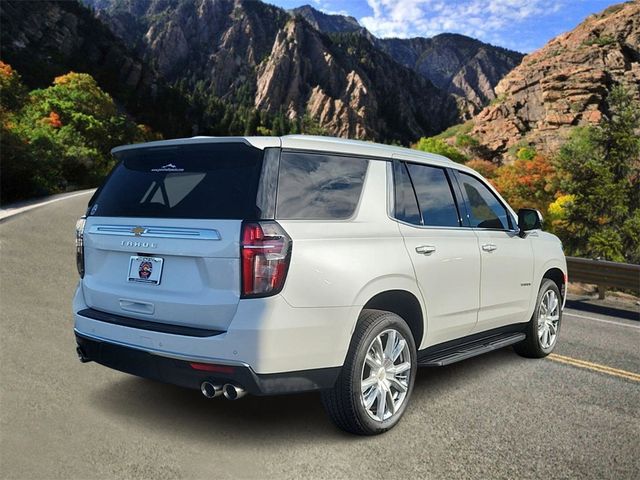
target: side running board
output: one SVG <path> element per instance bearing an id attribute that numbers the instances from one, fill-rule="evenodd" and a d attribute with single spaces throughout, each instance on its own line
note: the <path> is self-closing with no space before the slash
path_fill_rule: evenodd
<path id="1" fill-rule="evenodd" d="M 439 366 L 444 366 L 495 350 L 520 342 L 526 338 L 525 333 L 506 333 L 508 334 L 496 335 L 468 343 L 438 351 L 433 353 L 427 352 L 423 355 L 418 354 L 418 366 L 426 366 L 430 367 Z"/>

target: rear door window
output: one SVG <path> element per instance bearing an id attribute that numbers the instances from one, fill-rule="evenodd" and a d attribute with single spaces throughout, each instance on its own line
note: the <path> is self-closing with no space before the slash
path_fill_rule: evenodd
<path id="1" fill-rule="evenodd" d="M 407 165 L 416 194 L 422 215 L 423 223 L 426 226 L 460 227 L 460 219 L 450 182 L 444 169 L 427 165 L 411 164 Z"/>
<path id="2" fill-rule="evenodd" d="M 368 160 L 360 158 L 323 154 L 292 152 L 284 151 L 281 156 L 278 183 L 276 217 L 280 219 L 334 220 L 347 219 L 353 215 L 359 201 L 368 165 Z"/>
<path id="3" fill-rule="evenodd" d="M 90 214 L 99 216 L 219 219 L 260 219 L 264 210 L 257 199 L 263 161 L 263 151 L 242 143 L 214 143 L 158 147 L 147 147 L 122 151 L 116 154 L 120 161 L 96 196 L 89 210 Z"/>

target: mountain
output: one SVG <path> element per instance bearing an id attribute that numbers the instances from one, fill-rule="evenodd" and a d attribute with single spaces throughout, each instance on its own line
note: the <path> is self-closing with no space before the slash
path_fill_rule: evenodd
<path id="1" fill-rule="evenodd" d="M 441 34 L 431 38 L 418 37 L 405 39 L 395 38 L 377 38 L 359 24 L 354 17 L 324 13 L 308 5 L 290 10 L 293 14 L 301 16 L 317 29 L 327 33 L 359 33 L 369 39 L 376 47 L 389 55 L 397 62 L 415 71 L 441 89 L 457 98 L 463 117 L 467 118 L 480 111 L 482 107 L 495 98 L 494 88 L 505 75 L 521 62 L 523 54 L 503 48 L 494 46 L 466 36 L 457 34 Z"/>
<path id="2" fill-rule="evenodd" d="M 350 16 L 335 14 L 328 14 L 320 11 L 309 5 L 304 5 L 290 10 L 291 14 L 301 16 L 317 30 L 328 33 L 341 33 L 358 32 L 365 30 L 354 17 Z"/>
<path id="3" fill-rule="evenodd" d="M 380 39 L 378 43 L 379 47 L 400 63 L 414 70 L 448 93 L 455 95 L 459 99 L 462 113 L 467 117 L 476 113 L 484 106 L 495 98 L 494 88 L 503 77 L 521 62 L 523 54 L 503 48 L 484 43 L 472 38 L 457 34 L 441 34 L 431 38 Z"/>
<path id="4" fill-rule="evenodd" d="M 308 117 L 329 134 L 365 139 L 410 143 L 421 136 L 436 133 L 459 119 L 455 98 L 412 70 L 402 66 L 372 44 L 370 40 L 357 34 L 334 36 L 316 29 L 312 23 L 276 7 L 261 2 L 240 0 L 192 0 L 174 3 L 161 0 L 147 1 L 85 0 L 96 12 L 96 16 L 165 78 L 186 93 L 198 91 L 247 108 L 252 108 L 271 116 L 284 115 L 289 122 Z M 319 14 L 314 21 L 319 25 L 328 25 Z M 340 25 L 357 24 L 354 19 L 344 19 Z"/>
<path id="5" fill-rule="evenodd" d="M 460 36 L 439 36 L 434 39 L 378 40 L 351 17 L 325 14 L 305 5 L 293 13 L 262 2 L 250 0 L 102 0 L 27 2 L 7 0 L 0 2 L 2 47 L 0 58 L 15 67 L 30 88 L 48 85 L 54 77 L 72 70 L 91 74 L 126 112 L 166 136 L 201 134 L 228 135 L 311 132 L 406 144 L 437 133 L 464 118 L 491 97 L 491 87 L 507 66 L 494 47 Z"/>
<path id="6" fill-rule="evenodd" d="M 344 36 L 330 39 L 297 18 L 292 18 L 277 35 L 270 54 L 257 69 L 257 89 L 255 103 L 257 108 L 272 111 L 285 107 L 288 116 L 307 114 L 337 136 L 353 138 L 377 138 L 392 141 L 397 139 L 405 143 L 421 136 L 421 132 L 431 131 L 436 132 L 455 122 L 457 113 L 455 101 L 428 81 L 409 69 L 402 67 L 360 35 Z M 285 84 L 283 78 L 289 79 Z"/>
<path id="7" fill-rule="evenodd" d="M 187 117 L 187 101 L 160 79 L 155 70 L 130 49 L 87 9 L 77 2 L 29 2 L 4 0 L 0 4 L 0 41 L 2 45 L 0 58 L 18 71 L 27 85 L 33 89 L 50 85 L 54 77 L 73 71 L 90 73 L 102 87 L 141 122 L 172 136 L 189 134 L 191 130 L 182 128 Z M 159 103 L 165 105 L 164 111 L 159 114 L 153 106 Z"/>
<path id="8" fill-rule="evenodd" d="M 554 152 L 575 126 L 595 124 L 608 112 L 607 95 L 616 84 L 624 85 L 636 101 L 640 102 L 640 2 L 634 1 L 609 7 L 599 14 L 592 15 L 572 31 L 556 37 L 540 49 L 525 57 L 520 65 L 503 78 L 496 87 L 497 99 L 474 118 L 470 135 L 479 142 L 479 148 L 488 159 L 506 160 L 509 149 L 529 145 L 542 152 Z"/>

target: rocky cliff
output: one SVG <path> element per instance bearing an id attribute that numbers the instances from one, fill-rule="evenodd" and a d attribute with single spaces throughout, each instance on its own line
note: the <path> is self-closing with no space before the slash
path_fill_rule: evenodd
<path id="1" fill-rule="evenodd" d="M 357 32 L 365 30 L 354 17 L 336 14 L 328 14 L 320 11 L 309 5 L 305 5 L 291 10 L 291 14 L 301 16 L 306 20 L 317 30 L 327 33 L 334 33 Z"/>
<path id="2" fill-rule="evenodd" d="M 256 108 L 271 111 L 284 108 L 289 118 L 306 113 L 334 134 L 342 137 L 408 141 L 432 132 L 439 132 L 457 119 L 456 105 L 452 98 L 412 71 L 399 65 L 384 53 L 378 50 L 365 38 L 360 36 L 328 38 L 298 18 L 292 18 L 277 35 L 270 53 L 257 69 L 257 90 L 255 100 Z"/>
<path id="3" fill-rule="evenodd" d="M 294 15 L 301 16 L 317 29 L 327 33 L 358 33 L 369 39 L 378 48 L 386 53 L 399 63 L 415 71 L 447 93 L 454 95 L 458 102 L 462 116 L 466 119 L 477 112 L 495 98 L 494 88 L 505 75 L 521 62 L 523 54 L 503 48 L 494 46 L 466 36 L 457 34 L 443 34 L 430 38 L 417 37 L 408 39 L 392 38 L 377 38 L 359 24 L 355 18 L 341 15 L 330 15 L 319 11 L 308 5 L 291 10 Z"/>
<path id="4" fill-rule="evenodd" d="M 304 124 L 333 135 L 407 144 L 438 132 L 462 119 L 490 99 L 492 86 L 517 57 L 466 37 L 445 34 L 434 39 L 381 40 L 374 37 L 350 17 L 324 14 L 307 6 L 292 12 L 254 0 L 186 0 L 178 2 L 163 0 L 82 0 L 91 10 L 76 1 L 7 1 L 0 2 L 2 46 L 0 57 L 18 70 L 30 87 L 45 86 L 56 76 L 72 70 L 88 73 L 140 122 L 147 123 L 167 136 L 198 134 L 233 134 L 299 131 Z"/>
<path id="5" fill-rule="evenodd" d="M 622 84 L 640 102 L 640 3 L 635 1 L 609 7 L 601 13 L 589 17 L 575 29 L 552 40 L 541 49 L 525 57 L 520 65 L 499 82 L 496 88 L 497 100 L 477 114 L 470 135 L 478 139 L 488 158 L 504 159 L 509 148 L 520 145 L 533 145 L 538 151 L 553 152 L 563 142 L 573 127 L 597 123 L 607 112 L 607 94 L 615 84 Z"/>
<path id="6" fill-rule="evenodd" d="M 154 68 L 146 63 L 89 11 L 79 3 L 71 1 L 29 1 L 0 1 L 0 39 L 2 46 L 0 58 L 18 71 L 26 84 L 32 88 L 49 86 L 54 77 L 73 71 L 88 73 L 123 106 L 131 113 L 135 114 L 139 122 L 148 124 L 168 135 L 187 135 L 191 130 L 184 127 L 187 117 L 187 102 L 160 78 Z M 160 102 L 166 106 L 162 113 L 152 107 Z"/>
<path id="7" fill-rule="evenodd" d="M 327 21 L 319 16 L 311 23 L 281 9 L 261 2 L 240 0 L 192 0 L 175 3 L 157 0 L 147 2 L 102 0 L 86 0 L 95 10 L 97 16 L 117 35 L 169 80 L 188 92 L 198 90 L 245 107 L 251 105 L 258 110 L 274 114 L 282 112 L 290 119 L 309 116 L 330 134 L 358 138 L 409 143 L 424 135 L 434 134 L 459 119 L 455 99 L 412 70 L 402 66 L 375 47 L 367 37 L 334 37 L 316 29 L 314 25 L 326 27 Z M 342 21 L 353 25 L 354 19 Z"/>
<path id="8" fill-rule="evenodd" d="M 106 82 L 119 83 L 127 88 L 136 89 L 153 82 L 154 73 L 105 27 L 101 22 L 97 21 L 80 5 L 74 2 L 37 2 L 3 1 L 0 5 L 2 56 L 17 69 L 29 84 L 47 85 L 54 76 L 66 73 L 69 66 L 79 70 L 94 71 L 97 78 Z"/>
<path id="9" fill-rule="evenodd" d="M 521 62 L 523 55 L 507 49 L 496 47 L 462 35 L 454 34 L 443 34 L 430 38 L 392 39 L 379 39 L 378 46 L 400 63 L 414 70 L 448 93 L 455 95 L 460 105 L 461 114 L 465 117 L 473 115 L 495 98 L 494 88 L 503 77 Z"/>

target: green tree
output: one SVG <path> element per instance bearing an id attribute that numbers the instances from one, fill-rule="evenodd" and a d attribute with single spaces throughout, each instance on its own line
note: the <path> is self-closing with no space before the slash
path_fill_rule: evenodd
<path id="1" fill-rule="evenodd" d="M 135 142 L 141 135 L 136 125 L 125 116 L 119 113 L 115 104 L 111 97 L 101 89 L 90 75 L 71 72 L 55 79 L 51 87 L 31 92 L 28 103 L 23 110 L 20 123 L 26 135 L 34 141 L 44 138 L 60 146 L 62 153 L 60 160 L 63 170 L 63 176 L 70 182 L 80 186 L 93 185 L 106 175 L 114 163 L 109 151 L 118 144 Z"/>
<path id="2" fill-rule="evenodd" d="M 247 116 L 245 122 L 245 130 L 244 135 L 249 136 L 256 135 L 259 124 L 259 117 L 257 111 L 254 109 L 248 109 Z"/>
<path id="3" fill-rule="evenodd" d="M 61 187 L 60 166 L 55 156 L 60 153 L 57 146 L 48 140 L 33 141 L 21 131 L 19 125 L 21 110 L 24 106 L 28 93 L 17 72 L 8 64 L 0 62 L 0 149 L 2 156 L 0 163 L 0 197 L 3 203 L 19 199 L 44 195 Z"/>
<path id="4" fill-rule="evenodd" d="M 137 125 L 118 110 L 110 96 L 101 90 L 93 78 L 85 74 L 71 73 L 56 78 L 52 86 L 25 94 L 18 77 L 5 63 L 0 68 L 2 139 L 2 160 L 0 166 L 2 202 L 58 192 L 71 187 L 96 186 L 115 163 L 109 152 L 116 145 L 154 138 L 154 134 L 146 127 Z"/>
<path id="5" fill-rule="evenodd" d="M 554 166 L 545 156 L 533 154 L 534 156 L 525 155 L 508 164 L 501 166 L 497 170 L 493 181 L 496 187 L 513 208 L 536 208 L 546 215 L 548 207 L 554 200 L 557 189 L 557 179 Z"/>
<path id="6" fill-rule="evenodd" d="M 614 87 L 608 97 L 609 113 L 598 126 L 576 129 L 570 139 L 560 150 L 557 165 L 561 179 L 561 190 L 573 198 L 566 204 L 560 233 L 569 252 L 576 255 L 591 257 L 600 257 L 610 260 L 640 262 L 638 243 L 640 231 L 640 139 L 636 133 L 640 126 L 640 108 L 629 93 L 621 87 Z"/>
<path id="7" fill-rule="evenodd" d="M 326 130 L 322 127 L 318 121 L 313 118 L 309 113 L 305 113 L 301 120 L 300 132 L 304 134 L 311 135 L 317 135 L 322 136 L 327 134 Z"/>
<path id="8" fill-rule="evenodd" d="M 24 103 L 27 94 L 27 90 L 22 83 L 20 76 L 10 65 L 0 61 L 0 110 L 8 112 L 14 112 L 20 108 Z"/>
<path id="9" fill-rule="evenodd" d="M 419 150 L 442 155 L 458 163 L 464 163 L 468 160 L 467 156 L 462 153 L 458 149 L 441 139 L 433 137 L 422 137 L 414 147 Z"/>
<path id="10" fill-rule="evenodd" d="M 272 126 L 272 134 L 275 136 L 287 135 L 288 131 L 288 126 L 283 112 L 281 108 L 275 115 Z"/>

